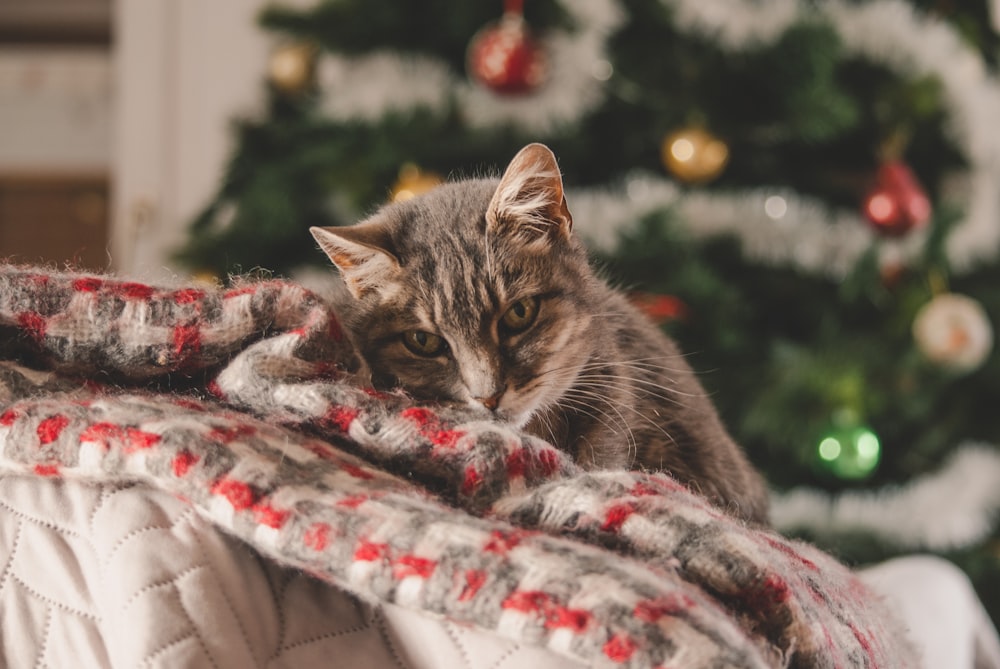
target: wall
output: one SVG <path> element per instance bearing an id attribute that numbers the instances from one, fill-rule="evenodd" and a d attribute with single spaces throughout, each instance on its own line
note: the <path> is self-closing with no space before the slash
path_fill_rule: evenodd
<path id="1" fill-rule="evenodd" d="M 232 146 L 231 121 L 239 115 L 254 114 L 264 100 L 262 86 L 272 39 L 257 27 L 255 18 L 263 0 L 122 0 L 115 6 L 116 40 L 114 49 L 115 87 L 119 94 L 113 158 L 114 185 L 112 250 L 115 270 L 152 279 L 171 277 L 182 271 L 171 262 L 171 254 L 183 240 L 188 223 L 216 190 Z"/>

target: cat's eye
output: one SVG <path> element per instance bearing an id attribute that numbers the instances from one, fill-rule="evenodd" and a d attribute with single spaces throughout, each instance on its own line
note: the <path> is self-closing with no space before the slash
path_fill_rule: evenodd
<path id="1" fill-rule="evenodd" d="M 504 314 L 501 320 L 501 324 L 506 331 L 514 333 L 522 332 L 530 327 L 534 322 L 538 314 L 539 308 L 539 301 L 537 297 L 527 297 L 519 300 L 512 304 Z"/>
<path id="2" fill-rule="evenodd" d="M 425 357 L 434 357 L 444 352 L 447 346 L 445 340 L 441 337 L 437 335 L 423 331 L 409 331 L 402 334 L 402 340 L 405 346 L 412 352 L 417 355 Z"/>

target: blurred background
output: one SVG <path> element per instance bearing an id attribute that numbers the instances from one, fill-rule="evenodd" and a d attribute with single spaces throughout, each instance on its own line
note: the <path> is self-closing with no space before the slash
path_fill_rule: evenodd
<path id="1" fill-rule="evenodd" d="M 968 572 L 995 620 L 1000 616 L 1000 360 L 993 342 L 1000 307 L 1000 0 L 504 0 L 470 3 L 453 0 L 299 0 L 277 4 L 246 0 L 0 0 L 0 254 L 16 261 L 114 271 L 149 280 L 227 280 L 231 274 L 260 271 L 311 281 L 330 272 L 306 231 L 310 225 L 348 225 L 386 200 L 410 197 L 450 177 L 498 173 L 524 143 L 542 140 L 560 157 L 576 228 L 605 272 L 683 346 L 732 431 L 773 483 L 776 527 L 819 544 L 854 566 L 921 551 L 945 556 Z"/>

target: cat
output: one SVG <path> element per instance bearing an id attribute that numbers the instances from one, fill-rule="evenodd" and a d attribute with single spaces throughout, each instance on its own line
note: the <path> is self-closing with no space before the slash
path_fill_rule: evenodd
<path id="1" fill-rule="evenodd" d="M 767 524 L 767 491 L 763 480 L 723 426 L 717 412 L 675 343 L 594 272 L 582 243 L 572 233 L 572 221 L 555 155 L 543 144 L 529 144 L 514 157 L 499 180 L 467 179 L 444 184 L 409 200 L 387 204 L 361 223 L 344 227 L 310 228 L 315 240 L 342 274 L 349 296 L 337 309 L 376 389 L 402 388 L 415 398 L 456 402 L 484 410 L 560 447 L 586 468 L 638 468 L 667 471 L 735 516 L 759 524 Z"/>

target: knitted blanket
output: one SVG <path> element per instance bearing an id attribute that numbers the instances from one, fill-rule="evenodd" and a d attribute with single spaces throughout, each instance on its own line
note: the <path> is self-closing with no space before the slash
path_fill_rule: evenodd
<path id="1" fill-rule="evenodd" d="M 293 566 L 372 602 L 385 602 L 499 633 L 600 667 L 916 667 L 911 649 L 892 617 L 849 569 L 809 545 L 749 527 L 716 509 L 665 474 L 628 471 L 583 471 L 552 446 L 465 408 L 417 405 L 401 393 L 377 393 L 352 382 L 353 354 L 331 308 L 309 290 L 284 281 L 247 282 L 234 288 L 161 287 L 109 277 L 1 266 L 0 281 L 0 466 L 4 471 L 109 482 L 128 481 L 171 492 L 226 532 L 282 565 Z"/>

